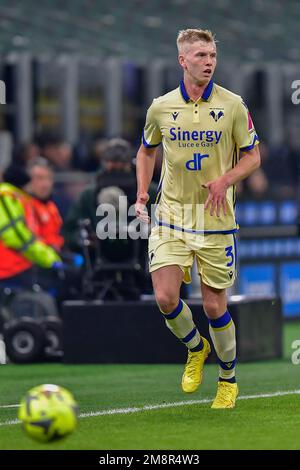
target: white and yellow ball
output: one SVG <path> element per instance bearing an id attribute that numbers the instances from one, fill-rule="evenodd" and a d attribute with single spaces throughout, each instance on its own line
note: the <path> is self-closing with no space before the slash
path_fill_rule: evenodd
<path id="1" fill-rule="evenodd" d="M 33 388 L 28 391 L 25 397 L 21 400 L 18 416 L 21 421 L 24 430 L 32 439 L 42 442 L 50 442 L 64 438 L 75 430 L 77 425 L 77 420 L 78 406 L 72 394 L 66 389 L 56 385 L 50 384 L 44 384 Z"/>

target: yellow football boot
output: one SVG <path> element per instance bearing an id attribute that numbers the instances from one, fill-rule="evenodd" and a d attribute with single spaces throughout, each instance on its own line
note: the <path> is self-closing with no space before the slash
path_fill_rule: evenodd
<path id="1" fill-rule="evenodd" d="M 236 383 L 232 383 L 220 381 L 219 380 L 218 385 L 217 393 L 215 399 L 212 404 L 211 408 L 216 409 L 223 409 L 234 408 L 235 406 L 236 399 L 238 395 L 238 387 Z"/>
<path id="2" fill-rule="evenodd" d="M 202 381 L 204 363 L 208 355 L 212 351 L 209 343 L 206 339 L 202 337 L 204 345 L 202 351 L 193 352 L 189 351 L 187 361 L 184 372 L 182 378 L 182 390 L 187 393 L 191 393 L 195 392 L 198 388 Z"/>

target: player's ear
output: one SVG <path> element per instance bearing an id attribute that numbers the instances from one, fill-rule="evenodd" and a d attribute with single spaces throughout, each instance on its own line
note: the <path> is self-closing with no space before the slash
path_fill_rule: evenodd
<path id="1" fill-rule="evenodd" d="M 186 69 L 185 57 L 181 54 L 178 57 L 179 64 L 180 64 L 183 69 Z"/>

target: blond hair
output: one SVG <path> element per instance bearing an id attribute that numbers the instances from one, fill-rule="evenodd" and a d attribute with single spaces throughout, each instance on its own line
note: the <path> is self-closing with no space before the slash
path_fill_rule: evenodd
<path id="1" fill-rule="evenodd" d="M 180 50 L 182 45 L 185 44 L 191 44 L 198 41 L 201 41 L 209 43 L 216 43 L 215 37 L 211 31 L 210 30 L 194 29 L 188 29 L 184 30 L 180 30 L 178 33 L 177 40 L 177 45 L 178 51 Z"/>

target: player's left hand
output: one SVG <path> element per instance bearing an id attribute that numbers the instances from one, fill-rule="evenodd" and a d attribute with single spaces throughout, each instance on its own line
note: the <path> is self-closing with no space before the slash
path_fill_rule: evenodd
<path id="1" fill-rule="evenodd" d="M 218 218 L 222 209 L 225 216 L 227 215 L 226 195 L 229 185 L 223 175 L 215 180 L 206 183 L 201 186 L 209 190 L 209 194 L 206 200 L 204 207 L 205 210 L 210 207 L 210 215 L 213 216 L 215 212 Z"/>

